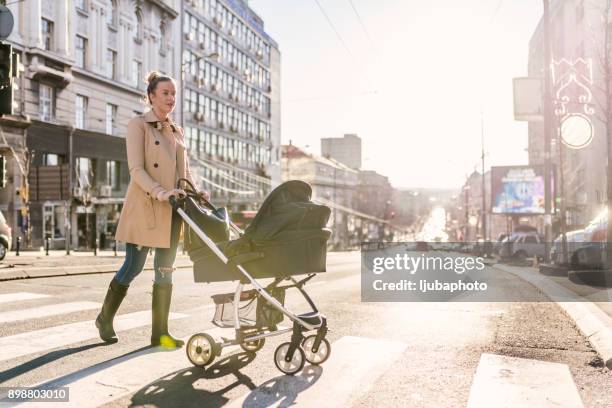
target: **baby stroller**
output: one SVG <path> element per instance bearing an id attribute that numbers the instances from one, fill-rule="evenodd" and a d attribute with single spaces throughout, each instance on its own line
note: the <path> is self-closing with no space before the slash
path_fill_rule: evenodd
<path id="1" fill-rule="evenodd" d="M 291 340 L 278 346 L 274 354 L 275 366 L 285 374 L 293 375 L 302 369 L 306 361 L 314 365 L 322 364 L 329 357 L 331 348 L 326 336 L 328 330 L 326 317 L 320 313 L 304 289 L 305 284 L 320 272 L 326 272 L 326 245 L 332 231 L 325 228 L 330 215 L 330 208 L 310 201 L 312 191 L 309 184 L 295 180 L 285 182 L 270 193 L 248 227 L 243 231 L 230 221 L 224 208 L 217 208 L 200 196 L 188 180 L 182 179 L 177 183 L 185 182 L 190 187 L 185 189 L 187 196 L 179 199 L 171 198 L 170 202 L 185 222 L 185 246 L 194 265 L 194 282 L 239 281 L 235 291 L 212 296 L 215 306 L 214 325 L 235 328 L 235 338 L 218 342 L 207 333 L 196 333 L 188 341 L 186 347 L 187 357 L 194 366 L 203 367 L 211 364 L 215 357 L 220 355 L 224 346 L 239 345 L 247 352 L 256 352 L 262 348 L 267 337 L 291 333 Z M 298 289 L 313 310 L 302 314 L 294 314 L 284 306 L 285 292 L 289 289 Z M 293 323 L 291 328 L 278 328 L 285 316 Z M 257 280 L 273 278 L 271 283 L 264 287 Z M 292 275 L 308 275 L 299 281 Z M 243 290 L 245 284 L 250 284 L 254 289 Z M 236 239 L 230 240 L 230 231 L 237 235 Z"/>

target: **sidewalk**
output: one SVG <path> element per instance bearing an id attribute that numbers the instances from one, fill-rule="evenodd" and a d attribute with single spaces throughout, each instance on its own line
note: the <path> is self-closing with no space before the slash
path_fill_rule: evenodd
<path id="1" fill-rule="evenodd" d="M 71 251 L 71 255 L 66 255 L 65 250 L 50 250 L 48 256 L 42 251 L 21 251 L 19 257 L 13 252 L 8 253 L 4 260 L 0 261 L 0 282 L 9 280 L 57 276 L 116 272 L 123 263 L 126 252 L 118 251 L 116 258 L 112 250 L 98 251 L 98 255 L 94 256 L 93 252 L 79 252 Z M 192 263 L 187 254 L 183 255 L 179 249 L 175 264 L 176 268 L 192 268 Z M 149 256 L 144 270 L 153 270 L 153 256 Z"/>
<path id="2" fill-rule="evenodd" d="M 540 274 L 538 269 L 533 267 L 520 267 L 501 264 L 496 264 L 492 266 L 499 270 L 513 274 L 537 287 L 549 298 L 560 306 L 574 321 L 577 327 L 589 341 L 601 357 L 606 367 L 612 371 L 612 307 L 610 296 L 612 289 L 607 290 L 607 300 L 601 299 L 592 302 L 588 300 L 592 294 L 588 294 L 589 286 L 575 284 L 563 277 L 553 277 Z"/>

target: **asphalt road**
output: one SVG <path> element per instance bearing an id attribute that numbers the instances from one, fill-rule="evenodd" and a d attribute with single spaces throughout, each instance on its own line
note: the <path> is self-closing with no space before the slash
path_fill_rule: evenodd
<path id="1" fill-rule="evenodd" d="M 98 274 L 0 282 L 0 386 L 62 385 L 70 388 L 70 404 L 60 403 L 56 406 L 150 406 L 167 407 L 274 406 L 434 407 L 503 406 L 490 401 L 506 401 L 510 406 L 559 407 L 612 407 L 612 373 L 603 367 L 599 358 L 571 321 L 555 303 L 538 302 L 492 303 L 363 303 L 360 298 L 360 259 L 358 253 L 333 253 L 328 256 L 328 272 L 317 276 L 305 287 L 329 321 L 332 352 L 330 359 L 320 367 L 308 365 L 295 377 L 282 376 L 273 363 L 275 346 L 290 339 L 288 335 L 271 338 L 257 355 L 244 353 L 241 349 L 229 349 L 205 370 L 193 367 L 186 357 L 184 349 L 173 351 L 146 347 L 150 336 L 151 272 L 144 272 L 133 284 L 119 312 L 125 328 L 119 331 L 120 343 L 107 346 L 92 335 L 93 323 L 112 275 Z M 172 312 L 176 314 L 170 324 L 173 334 L 186 338 L 201 331 L 231 337 L 233 333 L 213 328 L 210 322 L 213 312 L 210 295 L 234 291 L 234 283 L 194 284 L 189 270 L 178 270 L 175 275 L 175 288 Z M 522 293 L 527 300 L 540 296 L 535 288 L 509 273 L 494 273 L 504 288 Z M 297 295 L 288 295 L 288 308 L 300 311 L 306 307 Z M 55 406 L 49 403 L 40 403 L 44 407 Z"/>

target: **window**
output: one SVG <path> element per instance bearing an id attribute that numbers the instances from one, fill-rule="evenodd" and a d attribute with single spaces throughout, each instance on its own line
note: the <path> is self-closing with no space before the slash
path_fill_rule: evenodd
<path id="1" fill-rule="evenodd" d="M 40 84 L 39 93 L 39 101 L 40 117 L 42 121 L 49 121 L 53 120 L 55 103 L 54 96 L 54 88 L 48 85 L 44 84 Z"/>
<path id="2" fill-rule="evenodd" d="M 41 30 L 41 34 L 43 43 L 43 48 L 46 50 L 53 50 L 53 22 L 44 18 L 42 18 Z"/>
<path id="3" fill-rule="evenodd" d="M 43 236 L 53 239 L 63 239 L 65 231 L 65 220 L 66 212 L 63 205 L 55 205 L 51 204 L 43 206 Z"/>
<path id="4" fill-rule="evenodd" d="M 109 103 L 107 103 L 106 108 L 106 133 L 112 135 L 116 135 L 117 113 L 117 106 Z"/>
<path id="5" fill-rule="evenodd" d="M 107 24 L 112 27 L 116 27 L 117 25 L 117 1 L 115 0 L 111 0 L 110 3 L 110 10 L 106 13 L 107 19 Z"/>
<path id="6" fill-rule="evenodd" d="M 85 129 L 85 120 L 87 112 L 88 98 L 84 96 L 80 95 L 76 95 L 75 110 L 75 126 L 80 129 Z"/>
<path id="7" fill-rule="evenodd" d="M 59 156 L 56 154 L 48 153 L 44 153 L 42 156 L 42 165 L 45 166 L 55 166 L 59 165 Z"/>
<path id="8" fill-rule="evenodd" d="M 117 54 L 114 50 L 110 49 L 107 49 L 107 77 L 112 79 L 116 79 L 116 76 Z"/>
<path id="9" fill-rule="evenodd" d="M 85 68 L 86 60 L 86 55 L 87 41 L 84 37 L 77 35 L 76 38 L 76 42 L 75 46 L 76 52 L 76 65 L 80 68 Z"/>
<path id="10" fill-rule="evenodd" d="M 110 160 L 106 162 L 106 182 L 111 186 L 112 190 L 119 190 L 119 162 Z"/>
<path id="11" fill-rule="evenodd" d="M 163 20 L 160 24 L 160 47 L 159 52 L 163 55 L 165 54 L 167 47 L 166 28 L 166 24 Z"/>
<path id="12" fill-rule="evenodd" d="M 91 181 L 93 177 L 93 167 L 90 158 L 78 157 L 77 160 L 78 182 L 80 187 L 87 188 L 91 186 Z"/>
<path id="13" fill-rule="evenodd" d="M 85 0 L 76 0 L 76 7 L 81 10 L 86 11 L 87 9 L 87 1 Z"/>
<path id="14" fill-rule="evenodd" d="M 136 26 L 134 39 L 138 42 L 141 42 L 143 37 L 142 16 L 140 9 L 136 9 L 135 13 L 136 19 Z"/>
<path id="15" fill-rule="evenodd" d="M 132 62 L 132 74 L 133 86 L 139 88 L 141 82 L 142 72 L 142 64 L 140 61 L 134 60 Z"/>

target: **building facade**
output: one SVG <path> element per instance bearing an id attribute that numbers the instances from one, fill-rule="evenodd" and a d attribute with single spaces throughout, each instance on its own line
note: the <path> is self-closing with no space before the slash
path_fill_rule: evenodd
<path id="1" fill-rule="evenodd" d="M 606 172 L 607 154 L 604 106 L 598 102 L 605 101 L 603 74 L 605 70 L 601 62 L 606 26 L 610 27 L 609 17 L 604 18 L 606 2 L 602 0 L 590 2 L 582 0 L 553 0 L 550 5 L 551 46 L 553 65 L 557 75 L 552 77 L 552 91 L 554 100 L 559 100 L 558 91 L 574 97 L 584 93 L 584 84 L 593 98 L 588 106 L 594 111 L 588 115 L 594 129 L 594 137 L 589 145 L 581 149 L 570 149 L 559 143 L 557 139 L 557 130 L 564 115 L 555 114 L 552 133 L 551 154 L 553 165 L 557 172 L 555 191 L 565 202 L 567 211 L 566 220 L 569 229 L 581 228 L 600 212 L 606 200 Z M 528 70 L 529 76 L 543 77 L 544 62 L 543 43 L 543 24 L 541 20 L 530 40 Z M 528 126 L 529 142 L 529 164 L 540 165 L 544 163 L 544 147 L 543 126 L 542 122 L 530 122 Z M 574 65 L 581 85 L 572 84 L 576 89 L 564 88 L 564 81 L 559 81 L 563 61 L 577 61 L 581 59 L 587 63 Z M 584 106 L 570 105 L 567 113 L 584 112 Z M 559 215 L 557 205 L 557 215 L 553 221 L 553 228 L 558 231 Z M 561 174 L 564 181 L 561 187 Z"/>
<path id="2" fill-rule="evenodd" d="M 187 144 L 191 152 L 193 172 L 201 182 L 199 187 L 212 191 L 212 200 L 224 204 L 235 212 L 256 209 L 271 189 L 281 181 L 280 154 L 280 54 L 277 43 L 265 32 L 263 20 L 242 0 L 189 0 L 184 2 L 182 38 L 183 55 L 184 125 Z"/>
<path id="3" fill-rule="evenodd" d="M 331 157 L 340 162 L 353 169 L 360 169 L 362 165 L 362 139 L 355 134 L 346 134 L 341 138 L 321 138 L 321 153 L 323 157 Z"/>
<path id="4" fill-rule="evenodd" d="M 395 208 L 392 201 L 393 195 L 393 189 L 387 177 L 371 170 L 363 170 L 359 172 L 359 184 L 357 190 L 358 199 L 356 207 L 358 211 L 383 219 L 387 220 L 395 217 Z"/>
<path id="5" fill-rule="evenodd" d="M 180 0 L 80 0 L 61 2 L 50 0 L 29 0 L 8 5 L 15 18 L 15 27 L 8 40 L 20 54 L 25 70 L 18 83 L 20 89 L 15 96 L 18 106 L 14 116 L 3 118 L 0 123 L 5 134 L 7 147 L 14 147 L 10 168 L 10 182 L 0 196 L 0 201 L 14 232 L 13 237 L 22 236 L 33 247 L 41 246 L 45 238 L 49 239 L 52 248 L 64 248 L 68 242 L 72 247 L 91 248 L 97 239 L 100 246 L 110 246 L 129 179 L 125 146 L 125 130 L 129 119 L 144 112 L 143 96 L 145 89 L 144 77 L 147 71 L 155 69 L 174 77 L 181 71 L 179 42 L 180 28 L 179 22 Z"/>

